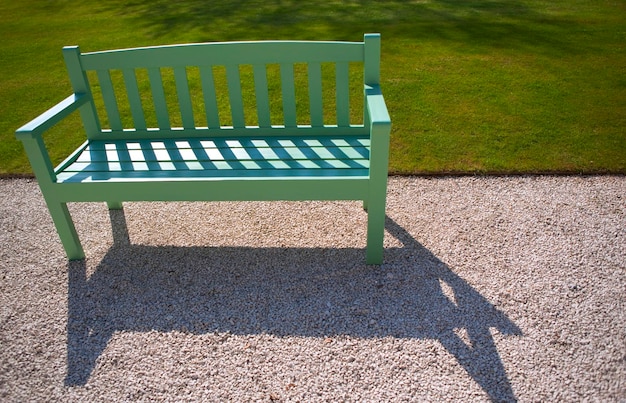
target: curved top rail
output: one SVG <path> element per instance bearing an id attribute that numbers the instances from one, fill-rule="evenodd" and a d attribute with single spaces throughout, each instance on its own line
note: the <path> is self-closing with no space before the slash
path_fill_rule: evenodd
<path id="1" fill-rule="evenodd" d="M 85 53 L 81 55 L 81 62 L 83 70 L 138 68 L 188 66 L 193 65 L 287 63 L 308 62 L 341 61 L 348 62 L 364 60 L 364 42 L 280 41 L 256 41 L 254 42 L 219 42 L 160 46 L 124 49 Z"/>

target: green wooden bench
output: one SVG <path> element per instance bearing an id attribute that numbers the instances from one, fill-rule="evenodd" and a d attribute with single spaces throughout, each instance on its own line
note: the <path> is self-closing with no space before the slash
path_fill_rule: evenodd
<path id="1" fill-rule="evenodd" d="M 277 41 L 205 43 L 81 53 L 78 47 L 64 47 L 63 52 L 74 94 L 16 131 L 16 135 L 22 142 L 69 260 L 83 259 L 85 255 L 67 207 L 66 202 L 107 202 L 109 209 L 120 209 L 125 201 L 361 200 L 368 214 L 366 262 L 370 264 L 382 263 L 390 126 L 390 118 L 379 86 L 380 38 L 379 34 L 365 34 L 363 42 Z M 52 165 L 42 138 L 42 133 L 76 110 L 80 112 L 87 140 L 55 169 Z M 360 69 L 364 83 L 363 110 L 354 122 L 355 97 L 350 97 L 350 77 L 355 67 Z M 334 122 L 328 122 L 328 104 L 334 112 Z M 304 122 L 302 116 L 302 100 L 308 100 Z M 330 92 L 322 89 L 328 81 L 335 86 Z M 216 75 L 221 72 L 224 78 L 221 85 Z M 280 85 L 270 83 L 276 75 Z M 254 103 L 253 114 L 246 106 Z"/>

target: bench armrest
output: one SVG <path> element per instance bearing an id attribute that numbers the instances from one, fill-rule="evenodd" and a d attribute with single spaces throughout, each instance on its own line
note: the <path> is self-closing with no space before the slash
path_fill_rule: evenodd
<path id="1" fill-rule="evenodd" d="M 365 121 L 366 127 L 369 127 L 371 144 L 370 149 L 370 179 L 377 184 L 378 194 L 384 195 L 386 191 L 386 184 L 388 171 L 389 149 L 391 125 L 391 120 L 379 85 L 366 85 L 365 90 Z"/>
<path id="2" fill-rule="evenodd" d="M 89 97 L 84 94 L 73 94 L 42 114 L 21 127 L 16 132 L 16 137 L 22 142 L 34 173 L 41 185 L 48 183 L 55 182 L 56 178 L 49 155 L 44 145 L 42 133 L 76 110 L 88 101 Z"/>
<path id="3" fill-rule="evenodd" d="M 367 113 L 366 120 L 369 123 L 370 129 L 374 126 L 391 126 L 391 120 L 379 85 L 373 86 L 369 85 L 365 87 L 365 91 L 366 113 Z"/>
<path id="4" fill-rule="evenodd" d="M 89 98 L 84 94 L 73 94 L 68 97 L 37 117 L 21 127 L 16 132 L 17 138 L 21 140 L 24 136 L 31 136 L 40 135 L 46 130 L 53 126 L 88 101 Z"/>

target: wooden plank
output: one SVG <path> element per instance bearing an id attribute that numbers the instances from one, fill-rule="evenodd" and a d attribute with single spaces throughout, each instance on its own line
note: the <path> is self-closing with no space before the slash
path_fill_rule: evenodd
<path id="1" fill-rule="evenodd" d="M 350 111 L 349 65 L 347 62 L 338 62 L 336 65 L 335 80 L 336 102 L 336 107 L 337 125 L 341 127 L 350 125 Z"/>
<path id="2" fill-rule="evenodd" d="M 233 124 L 233 127 L 237 128 L 241 128 L 245 127 L 244 112 L 239 65 L 225 65 L 230 105 Z"/>
<path id="3" fill-rule="evenodd" d="M 163 84 L 161 72 L 159 68 L 148 68 L 148 74 L 152 91 L 152 94 L 158 126 L 162 129 L 170 129 L 171 127 L 165 94 Z"/>
<path id="4" fill-rule="evenodd" d="M 114 152 L 98 151 L 93 150 L 89 153 L 83 153 L 73 162 L 64 166 L 62 170 L 84 170 L 85 164 L 139 162 L 169 162 L 192 161 L 247 161 L 268 162 L 285 161 L 289 163 L 307 161 L 315 164 L 325 162 L 333 165 L 333 161 L 342 161 L 341 165 L 346 165 L 358 167 L 369 166 L 367 158 L 357 152 L 348 150 L 344 151 L 340 149 L 331 150 L 319 148 L 313 148 L 308 151 L 309 155 L 296 148 L 284 149 L 283 153 L 289 155 L 285 157 L 280 156 L 272 149 L 256 149 L 252 150 L 241 148 L 232 148 L 230 149 L 171 149 L 153 150 L 151 155 L 143 155 L 130 151 L 127 156 L 119 155 Z M 179 151 L 178 155 L 174 155 L 174 151 Z M 354 160 L 356 164 L 349 162 Z M 74 166 L 74 164 L 83 164 Z"/>
<path id="5" fill-rule="evenodd" d="M 267 128 L 271 126 L 270 107 L 266 65 L 261 65 L 257 64 L 253 66 L 255 88 L 256 102 L 258 121 L 258 127 Z"/>
<path id="6" fill-rule="evenodd" d="M 338 127 L 334 125 L 326 125 L 323 127 L 314 128 L 309 125 L 299 125 L 291 127 L 286 127 L 283 125 L 272 125 L 271 127 L 261 128 L 257 126 L 247 126 L 244 128 L 234 128 L 231 126 L 223 126 L 218 130 L 205 127 L 197 127 L 193 129 L 175 128 L 158 129 L 153 128 L 145 131 L 139 131 L 132 129 L 126 129 L 121 132 L 113 132 L 107 129 L 102 130 L 97 140 L 107 139 L 114 140 L 187 138 L 218 137 L 256 137 L 260 136 L 275 137 L 294 136 L 298 137 L 311 135 L 326 136 L 331 136 L 347 134 L 350 135 L 363 135 L 368 132 L 368 128 L 362 125 L 352 125 L 348 127 Z"/>
<path id="7" fill-rule="evenodd" d="M 67 167 L 62 172 L 112 172 L 135 171 L 190 170 L 203 169 L 207 170 L 216 169 L 220 170 L 247 169 L 267 170 L 286 169 L 364 169 L 369 168 L 369 160 L 365 159 L 358 160 L 354 159 L 265 159 L 244 159 L 226 158 L 222 159 L 194 158 L 195 159 L 159 160 L 154 159 L 138 160 L 125 160 L 121 161 L 111 160 L 105 161 L 75 162 Z"/>
<path id="8" fill-rule="evenodd" d="M 191 129 L 195 128 L 195 123 L 193 113 L 193 109 L 189 87 L 186 69 L 185 67 L 174 67 L 174 74 L 178 100 L 178 104 L 180 111 L 184 128 Z"/>
<path id="9" fill-rule="evenodd" d="M 215 88 L 215 84 L 212 66 L 201 66 L 200 68 L 201 82 L 207 120 L 208 129 L 220 129 L 220 124 L 216 92 Z"/>
<path id="10" fill-rule="evenodd" d="M 209 137 L 190 137 L 154 139 L 98 140 L 89 142 L 89 148 L 103 150 L 109 147 L 120 147 L 134 149 L 140 149 L 146 147 L 150 147 L 154 149 L 175 147 L 180 148 L 207 148 L 206 144 L 232 144 L 232 142 L 238 142 L 243 147 L 253 147 L 255 148 L 285 146 L 285 144 L 290 144 L 295 147 L 300 146 L 304 146 L 347 147 L 368 147 L 371 141 L 369 137 L 355 136 L 346 136 L 338 137 L 321 135 L 323 136 L 302 136 L 298 137 L 288 136 L 231 137 L 223 137 L 219 136 Z"/>
<path id="11" fill-rule="evenodd" d="M 309 101 L 311 122 L 311 126 L 316 127 L 324 126 L 323 109 L 322 86 L 322 79 L 321 64 L 318 62 L 310 62 L 308 65 L 308 79 Z"/>
<path id="12" fill-rule="evenodd" d="M 130 108 L 136 130 L 146 130 L 147 127 L 137 81 L 135 71 L 131 69 L 124 69 L 122 72 L 127 92 Z"/>
<path id="13" fill-rule="evenodd" d="M 252 42 L 230 42 L 177 45 L 115 50 L 87 53 L 82 55 L 83 68 L 87 70 L 110 69 L 171 67 L 196 65 L 201 66 L 213 65 L 217 59 L 220 64 L 226 65 L 283 63 L 290 64 L 301 62 L 352 61 L 363 61 L 363 42 L 286 41 L 254 41 Z"/>
<path id="14" fill-rule="evenodd" d="M 300 138 L 284 137 L 251 138 L 242 137 L 182 138 L 178 139 L 174 138 L 158 140 L 139 140 L 91 141 L 86 149 L 93 150 L 123 149 L 136 150 L 180 149 L 245 148 L 256 149 L 273 148 L 277 149 L 292 148 L 299 148 L 306 149 L 314 147 L 330 149 L 368 150 L 371 139 L 355 136 L 337 137 L 322 136 L 318 137 L 304 137 Z"/>
<path id="15" fill-rule="evenodd" d="M 296 105 L 295 94 L 294 71 L 294 65 L 282 63 L 280 66 L 282 97 L 284 126 L 288 128 L 296 127 L 297 125 Z"/>
<path id="16" fill-rule="evenodd" d="M 65 169 L 74 163 L 121 162 L 149 162 L 154 161 L 165 162 L 188 161 L 277 161 L 281 160 L 288 161 L 329 161 L 333 160 L 346 161 L 368 161 L 367 154 L 353 149 L 337 148 L 332 150 L 323 148 L 309 148 L 305 154 L 300 148 L 284 148 L 279 154 L 273 149 L 268 148 L 262 149 L 230 148 L 201 149 L 178 149 L 179 156 L 170 154 L 176 149 L 169 149 L 153 150 L 154 156 L 138 157 L 138 153 L 132 152 L 126 157 L 111 152 L 91 150 L 90 154 L 83 153 L 74 161 L 62 168 Z"/>
<path id="17" fill-rule="evenodd" d="M 109 70 L 98 70 L 97 74 L 106 111 L 110 128 L 114 131 L 120 131 L 123 129 L 117 102 Z"/>
<path id="18" fill-rule="evenodd" d="M 220 160 L 235 161 L 250 160 L 259 161 L 282 160 L 289 161 L 296 160 L 321 161 L 340 160 L 344 161 L 355 160 L 369 160 L 369 149 L 365 147 L 319 147 L 315 146 L 307 147 L 238 147 L 228 146 L 214 147 L 177 148 L 173 147 L 166 148 L 148 147 L 134 149 L 119 147 L 113 147 L 105 149 L 87 148 L 70 163 L 66 167 L 72 163 L 113 162 L 136 161 L 183 161 L 188 160 L 209 161 Z"/>
<path id="19" fill-rule="evenodd" d="M 173 201 L 177 200 L 198 201 L 257 200 L 361 200 L 368 194 L 368 176 L 331 177 L 303 177 L 287 178 L 283 177 L 271 178 L 197 178 L 192 177 L 172 178 L 113 178 L 107 181 L 93 182 L 92 178 L 83 178 L 83 183 L 77 183 L 81 178 L 75 178 L 75 183 L 58 183 L 58 200 L 84 202 L 111 200 L 111 195 L 124 195 L 124 201 Z M 198 192 L 198 180 L 210 191 Z M 166 185 L 167 192 L 162 191 Z"/>

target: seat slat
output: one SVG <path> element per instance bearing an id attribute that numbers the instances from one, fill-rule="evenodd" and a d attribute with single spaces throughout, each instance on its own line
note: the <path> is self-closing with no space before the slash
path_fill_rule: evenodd
<path id="1" fill-rule="evenodd" d="M 216 169 L 253 169 L 265 170 L 284 169 L 323 169 L 327 168 L 342 169 L 367 169 L 370 162 L 366 159 L 357 160 L 353 159 L 320 159 L 316 160 L 306 159 L 301 160 L 273 159 L 264 160 L 252 159 L 229 159 L 225 160 L 193 159 L 194 160 L 160 161 L 153 160 L 137 161 L 117 161 L 95 162 L 75 162 L 61 172 L 104 172 L 111 171 L 116 172 L 129 171 L 166 171 L 203 169 L 207 170 Z"/>
<path id="2" fill-rule="evenodd" d="M 182 178 L 194 179 L 211 178 L 285 178 L 296 177 L 325 178 L 338 177 L 367 178 L 369 169 L 338 169 L 334 168 L 314 169 L 304 169 L 217 169 L 213 170 L 199 169 L 195 170 L 153 171 L 111 171 L 89 172 L 64 172 L 57 175 L 57 179 L 59 183 L 99 182 L 114 181 L 151 180 L 161 181 Z"/>
<path id="3" fill-rule="evenodd" d="M 171 162 L 196 160 L 197 161 L 240 161 L 244 160 L 259 161 L 286 160 L 290 161 L 309 160 L 307 161 L 326 160 L 368 160 L 362 153 L 351 149 L 339 148 L 332 150 L 325 148 L 309 148 L 305 154 L 301 148 L 287 148 L 277 151 L 273 149 L 262 149 L 228 148 L 226 149 L 188 149 L 178 150 L 174 149 L 152 150 L 132 150 L 127 157 L 117 154 L 123 150 L 93 152 L 80 155 L 73 164 L 84 164 L 106 162 Z"/>
<path id="4" fill-rule="evenodd" d="M 117 140 L 93 141 L 88 144 L 87 149 L 92 150 L 121 149 L 133 149 L 137 150 L 145 148 L 160 149 L 176 148 L 180 149 L 189 148 L 208 148 L 231 147 L 254 148 L 291 147 L 348 147 L 365 149 L 369 147 L 371 139 L 359 137 L 345 138 L 328 137 L 294 138 L 272 137 L 259 138 L 255 137 L 251 138 L 218 137 L 206 138 L 198 137 L 200 138 L 178 138 L 147 140 Z"/>
<path id="5" fill-rule="evenodd" d="M 333 159 L 342 160 L 357 160 L 369 158 L 369 149 L 365 147 L 309 145 L 305 146 L 291 145 L 279 145 L 258 147 L 228 144 L 215 144 L 211 141 L 203 142 L 202 146 L 175 146 L 165 147 L 157 143 L 149 146 L 135 148 L 124 146 L 102 148 L 98 149 L 88 147 L 76 158 L 75 163 L 159 161 L 216 160 L 327 160 Z"/>

